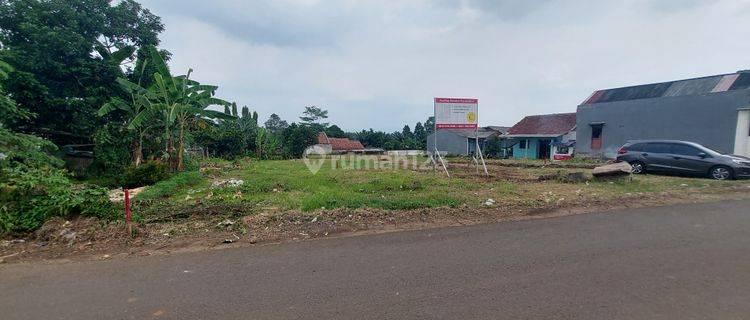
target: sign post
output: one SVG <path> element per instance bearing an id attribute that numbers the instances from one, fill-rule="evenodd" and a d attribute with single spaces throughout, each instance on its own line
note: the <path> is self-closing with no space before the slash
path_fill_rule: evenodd
<path id="1" fill-rule="evenodd" d="M 128 188 L 124 188 L 124 199 L 125 211 L 126 227 L 127 225 L 128 236 L 132 237 L 133 233 L 132 232 L 132 223 L 131 225 L 132 216 L 130 200 L 130 193 Z"/>
<path id="2" fill-rule="evenodd" d="M 450 176 L 438 148 L 437 139 L 437 132 L 441 129 L 475 129 L 475 142 L 476 144 L 475 157 L 479 157 L 484 168 L 485 175 L 489 175 L 486 166 L 480 147 L 478 133 L 478 99 L 470 98 L 436 98 L 434 100 L 434 116 L 435 120 L 434 141 L 434 151 L 444 168 L 447 175 Z"/>

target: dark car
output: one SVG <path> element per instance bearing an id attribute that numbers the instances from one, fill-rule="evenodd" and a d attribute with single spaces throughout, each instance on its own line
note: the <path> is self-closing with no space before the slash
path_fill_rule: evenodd
<path id="1" fill-rule="evenodd" d="M 628 142 L 618 150 L 617 161 L 630 163 L 634 173 L 643 173 L 647 171 L 656 172 L 664 172 L 702 176 L 706 176 L 718 180 L 723 180 L 750 177 L 750 158 L 733 155 L 725 155 L 699 144 L 685 141 L 663 140 L 644 140 Z"/>

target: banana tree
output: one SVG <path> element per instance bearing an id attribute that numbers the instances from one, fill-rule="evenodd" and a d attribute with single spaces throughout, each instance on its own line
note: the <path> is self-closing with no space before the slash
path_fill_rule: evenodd
<path id="1" fill-rule="evenodd" d="M 131 155 L 132 161 L 135 166 L 139 166 L 143 160 L 143 153 L 142 149 L 144 137 L 148 130 L 159 125 L 156 121 L 150 101 L 155 98 L 152 92 L 142 87 L 139 79 L 138 83 L 134 83 L 124 78 L 118 78 L 116 81 L 123 90 L 131 97 L 129 102 L 119 97 L 115 97 L 101 107 L 97 112 L 100 117 L 118 110 L 124 112 L 126 120 L 124 124 L 127 130 L 135 133 L 136 137 L 131 144 Z M 145 69 L 147 62 L 141 67 Z"/>
<path id="2" fill-rule="evenodd" d="M 217 86 L 209 85 L 203 85 L 189 78 L 193 70 L 191 68 L 185 76 L 172 76 L 165 62 L 153 45 L 150 49 L 157 71 L 154 75 L 155 84 L 150 90 L 154 97 L 152 104 L 154 110 L 159 110 L 163 118 L 166 141 L 165 152 L 169 158 L 172 169 L 183 170 L 184 166 L 185 132 L 189 129 L 189 125 L 207 119 L 232 119 L 236 117 L 214 110 L 208 109 L 211 105 L 226 106 L 231 103 L 214 97 Z M 177 132 L 177 149 L 175 153 L 174 140 L 174 132 Z"/>

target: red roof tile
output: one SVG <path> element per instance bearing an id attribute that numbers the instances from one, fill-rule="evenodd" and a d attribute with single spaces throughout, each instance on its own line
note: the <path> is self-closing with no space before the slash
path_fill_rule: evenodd
<path id="1" fill-rule="evenodd" d="M 330 144 L 333 151 L 334 150 L 363 150 L 364 146 L 359 141 L 355 140 L 351 140 L 347 138 L 330 138 L 323 132 L 318 133 L 318 144 Z"/>
<path id="2" fill-rule="evenodd" d="M 576 126 L 576 113 L 564 113 L 560 114 L 538 115 L 526 117 L 508 130 L 508 135 L 564 135 Z"/>
<path id="3" fill-rule="evenodd" d="M 324 132 L 319 132 L 317 137 L 318 143 L 319 144 L 330 144 L 329 140 L 327 136 Z"/>
<path id="4" fill-rule="evenodd" d="M 329 140 L 333 150 L 361 150 L 365 147 L 358 141 L 345 138 L 329 138 Z"/>

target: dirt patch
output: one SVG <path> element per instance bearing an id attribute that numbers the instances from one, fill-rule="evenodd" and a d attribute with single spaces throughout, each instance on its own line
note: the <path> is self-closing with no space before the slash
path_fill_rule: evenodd
<path id="1" fill-rule="evenodd" d="M 51 220 L 27 239 L 5 239 L 0 244 L 0 263 L 39 262 L 60 262 L 82 260 L 98 260 L 125 257 L 243 246 L 264 243 L 419 229 L 561 216 L 614 209 L 739 199 L 750 199 L 750 186 L 739 185 L 696 192 L 688 190 L 677 190 L 655 194 L 631 194 L 608 200 L 589 198 L 547 201 L 543 195 L 534 203 L 511 205 L 500 204 L 478 208 L 464 206 L 453 208 L 443 208 L 408 210 L 343 209 L 308 212 L 291 211 L 285 212 L 271 211 L 259 214 L 245 216 L 242 208 L 227 206 L 205 206 L 149 223 L 138 224 L 132 237 L 127 234 L 125 225 L 121 222 L 106 223 L 93 218 L 82 218 L 67 220 L 56 218 Z"/>
<path id="2" fill-rule="evenodd" d="M 124 190 L 122 189 L 113 189 L 108 192 L 108 196 L 110 201 L 113 202 L 123 202 L 125 197 Z M 140 188 L 129 189 L 129 194 L 131 198 L 136 196 L 146 188 L 147 187 L 138 187 Z"/>
<path id="3" fill-rule="evenodd" d="M 486 180 L 500 180 L 516 182 L 538 182 L 538 176 L 531 175 L 524 171 L 515 169 L 518 167 L 508 166 L 487 165 L 487 168 L 489 176 L 484 176 L 483 168 L 480 167 L 472 163 L 450 163 L 449 167 L 449 171 L 453 177 L 460 178 L 470 178 L 468 179 L 480 178 Z"/>
<path id="4" fill-rule="evenodd" d="M 522 168 L 559 168 L 582 169 L 592 169 L 606 163 L 605 161 L 591 162 L 582 162 L 560 161 L 529 160 L 495 160 L 489 159 L 485 162 L 487 166 L 496 166 Z"/>

